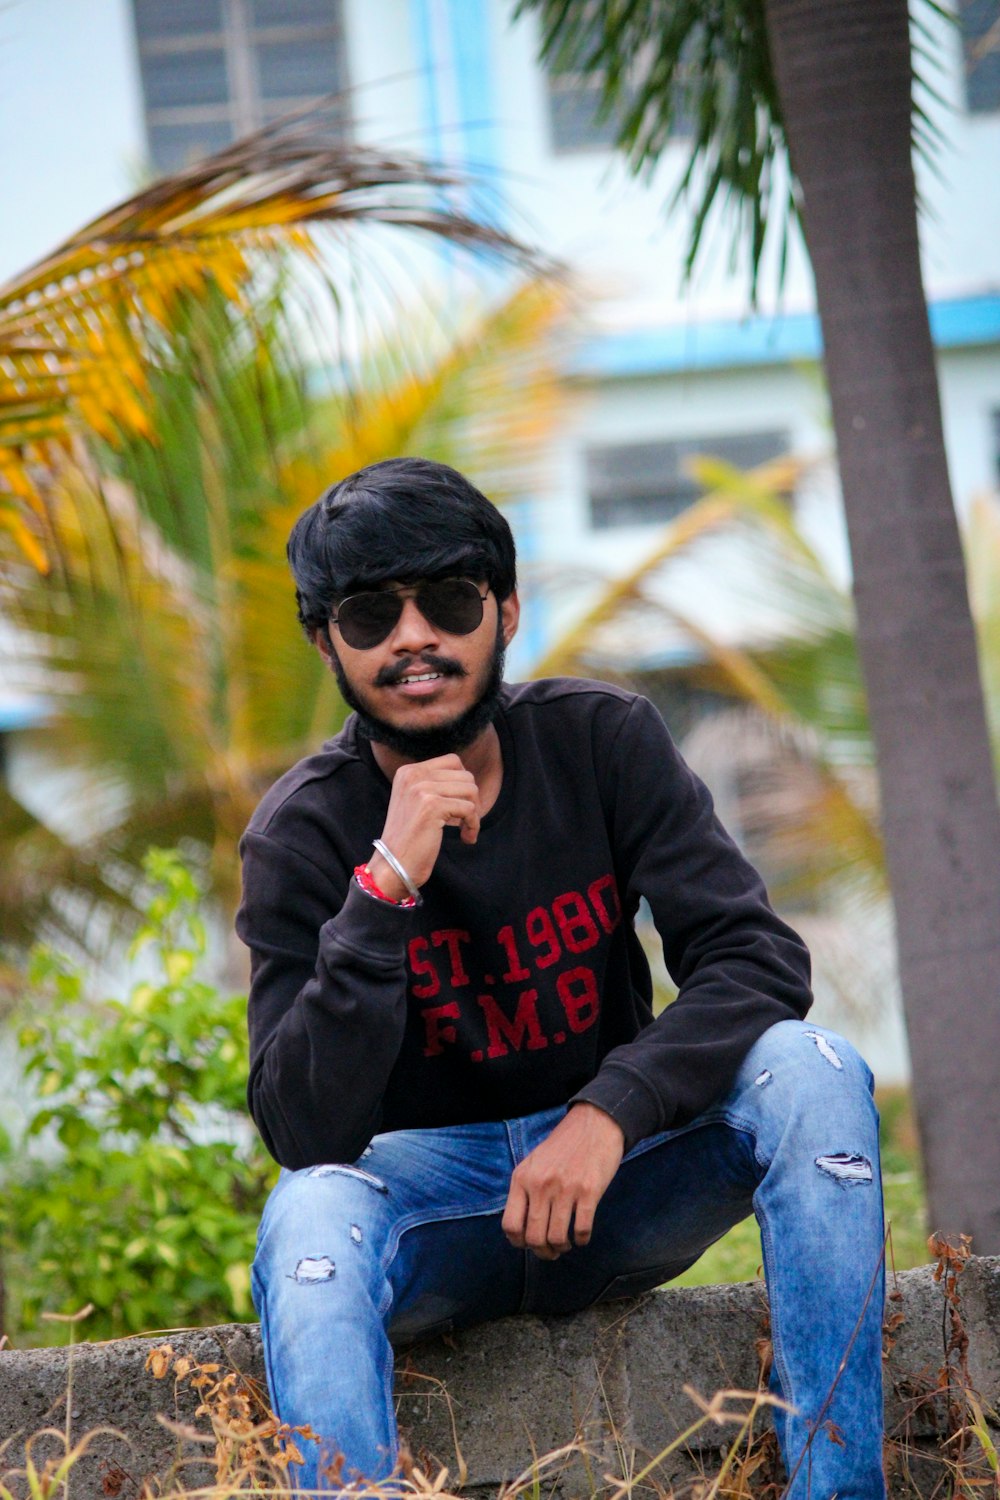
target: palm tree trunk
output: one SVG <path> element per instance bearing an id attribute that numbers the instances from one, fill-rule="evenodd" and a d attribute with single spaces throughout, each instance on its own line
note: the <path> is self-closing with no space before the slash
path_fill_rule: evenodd
<path id="1" fill-rule="evenodd" d="M 978 1253 L 1000 1253 L 1000 1133 L 995 1124 L 1000 1073 L 1000 820 L 960 543 L 946 465 L 935 364 L 920 270 L 911 146 L 911 62 L 906 0 L 765 0 L 768 33 L 815 278 L 853 566 L 860 649 L 880 773 L 884 837 L 896 912 L 900 967 L 933 1229 L 970 1233 Z"/>

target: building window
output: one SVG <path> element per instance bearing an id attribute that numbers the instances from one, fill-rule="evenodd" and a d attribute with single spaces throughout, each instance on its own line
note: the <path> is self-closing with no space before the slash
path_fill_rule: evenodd
<path id="1" fill-rule="evenodd" d="M 558 69 L 550 62 L 547 80 L 551 145 L 556 154 L 593 149 L 611 149 L 616 142 L 623 114 L 622 106 L 616 103 L 606 115 L 601 114 L 602 81 L 599 75 Z M 671 139 L 680 139 L 693 134 L 694 124 L 688 98 L 678 95 L 674 107 L 669 133 Z"/>
<path id="2" fill-rule="evenodd" d="M 615 109 L 602 119 L 599 110 L 602 86 L 601 78 L 550 65 L 547 81 L 551 141 L 553 151 L 558 154 L 589 149 L 610 149 L 614 144 L 619 130 L 619 116 Z"/>
<path id="3" fill-rule="evenodd" d="M 626 108 L 636 95 L 639 78 L 649 73 L 654 63 L 652 44 L 646 44 L 623 83 L 620 98 L 606 113 L 602 112 L 603 74 L 598 72 L 580 70 L 571 63 L 561 61 L 558 52 L 546 61 L 551 145 L 556 154 L 592 149 L 611 149 L 616 141 Z M 695 26 L 685 41 L 681 63 L 675 76 L 673 95 L 674 110 L 669 132 L 671 137 L 685 137 L 693 134 L 694 124 L 688 80 L 696 78 L 699 67 L 697 60 L 703 40 L 702 27 Z M 600 18 L 596 11 L 592 21 L 597 24 Z"/>
<path id="4" fill-rule="evenodd" d="M 585 453 L 591 524 L 596 529 L 645 524 L 663 524 L 673 519 L 698 498 L 702 489 L 688 470 L 686 460 L 699 455 L 710 455 L 743 469 L 752 468 L 789 452 L 789 435 L 781 430 L 745 434 L 591 447 Z"/>
<path id="5" fill-rule="evenodd" d="M 966 101 L 969 112 L 986 112 L 1000 110 L 1000 0 L 960 0 L 960 13 L 966 80 Z"/>
<path id="6" fill-rule="evenodd" d="M 132 0 L 151 158 L 158 171 L 171 172 L 219 149 L 282 114 L 346 87 L 346 76 L 340 0 Z"/>

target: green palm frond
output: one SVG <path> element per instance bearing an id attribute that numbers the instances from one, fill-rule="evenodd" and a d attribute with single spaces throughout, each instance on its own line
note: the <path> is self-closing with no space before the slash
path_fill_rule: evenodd
<path id="1" fill-rule="evenodd" d="M 122 884 L 104 850 L 95 849 L 89 840 L 72 841 L 45 824 L 0 782 L 0 845 L 5 850 L 0 875 L 0 908 L 5 948 L 12 952 L 43 940 L 74 948 L 88 945 L 91 952 L 100 951 L 109 915 L 130 909 L 128 883 Z M 11 978 L 0 953 L 0 992 Z"/>
<path id="2" fill-rule="evenodd" d="M 747 253 L 752 299 L 755 303 L 766 241 L 777 237 L 778 285 L 783 281 L 792 226 L 797 218 L 798 189 L 789 165 L 785 129 L 769 48 L 764 0 L 735 0 L 705 5 L 704 0 L 518 0 L 515 13 L 536 12 L 541 30 L 541 59 L 554 71 L 571 71 L 597 80 L 601 90 L 600 118 L 615 123 L 615 143 L 635 175 L 649 174 L 673 142 L 687 160 L 670 206 L 690 197 L 694 207 L 684 263 L 689 276 L 697 260 L 714 210 L 721 209 L 728 222 L 732 261 Z M 916 15 L 915 86 L 919 96 L 936 97 L 930 79 L 940 66 L 939 39 L 921 51 L 921 16 Z M 937 127 L 919 101 L 913 111 L 915 148 L 932 164 L 941 138 Z M 924 0 L 923 9 L 940 17 L 949 14 L 933 0 Z"/>
<path id="3" fill-rule="evenodd" d="M 565 0 L 520 0 L 517 11 L 534 10 L 540 17 L 542 58 L 553 68 L 571 69 L 600 81 L 603 117 L 616 123 L 616 143 L 636 175 L 651 170 L 670 141 L 680 142 L 688 160 L 673 200 L 697 195 L 685 262 L 689 274 L 697 258 L 712 209 L 722 202 L 731 213 L 732 245 L 748 245 L 754 297 L 767 231 L 775 219 L 785 242 L 794 205 L 780 166 L 786 157 L 786 143 L 768 45 L 763 0 L 742 0 L 738 4 L 706 5 L 697 0 L 592 0 L 568 5 Z"/>
<path id="4" fill-rule="evenodd" d="M 619 650 L 634 658 L 642 651 L 641 641 L 657 638 L 657 614 L 673 613 L 673 606 L 653 596 L 650 589 L 658 573 L 710 537 L 729 531 L 742 517 L 756 516 L 785 536 L 788 532 L 788 514 L 781 498 L 793 485 L 801 467 L 795 460 L 779 460 L 745 474 L 718 460 L 706 459 L 701 472 L 703 480 L 718 481 L 698 503 L 682 513 L 662 532 L 650 552 L 621 577 L 611 581 L 581 617 L 536 663 L 533 675 L 540 677 L 578 672 L 585 659 L 604 655 L 602 632 L 613 628 L 619 635 L 623 620 L 630 629 L 626 642 Z"/>

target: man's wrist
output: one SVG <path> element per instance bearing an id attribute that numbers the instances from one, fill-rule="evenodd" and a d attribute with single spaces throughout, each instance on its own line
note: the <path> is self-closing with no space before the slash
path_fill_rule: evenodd
<path id="1" fill-rule="evenodd" d="M 571 1112 L 584 1111 L 593 1117 L 594 1123 L 600 1128 L 611 1127 L 606 1130 L 609 1137 L 614 1133 L 624 1149 L 626 1139 L 624 1129 L 611 1114 L 600 1106 L 585 1100 L 576 1100 L 571 1102 L 569 1108 Z"/>
<path id="2" fill-rule="evenodd" d="M 407 899 L 410 893 L 400 878 L 384 857 L 375 850 L 367 863 L 376 885 L 386 898 L 397 904 Z"/>

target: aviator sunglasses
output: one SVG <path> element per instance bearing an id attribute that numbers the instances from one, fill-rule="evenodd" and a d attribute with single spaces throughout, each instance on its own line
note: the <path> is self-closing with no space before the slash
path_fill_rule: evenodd
<path id="1" fill-rule="evenodd" d="M 483 620 L 484 601 L 489 591 L 481 595 L 476 584 L 468 579 L 449 578 L 421 581 L 412 588 L 412 596 L 419 611 L 428 622 L 447 634 L 466 635 L 475 631 Z M 366 650 L 377 646 L 391 634 L 402 616 L 404 604 L 400 588 L 358 593 L 343 599 L 330 623 L 336 624 L 344 641 L 353 649 Z"/>

